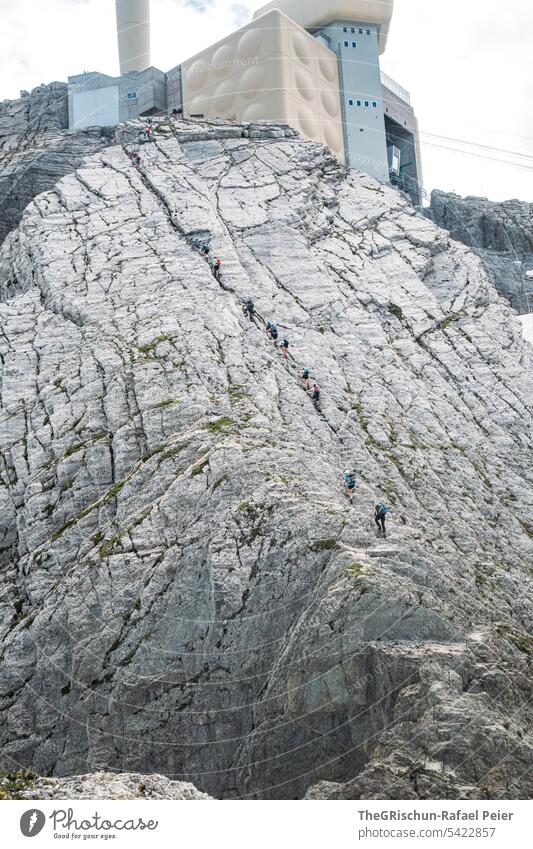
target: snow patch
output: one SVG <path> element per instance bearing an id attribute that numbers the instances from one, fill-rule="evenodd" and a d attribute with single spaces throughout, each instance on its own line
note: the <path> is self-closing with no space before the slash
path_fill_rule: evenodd
<path id="1" fill-rule="evenodd" d="M 520 316 L 519 317 L 522 323 L 524 332 L 524 336 L 526 340 L 533 344 L 533 313 Z"/>

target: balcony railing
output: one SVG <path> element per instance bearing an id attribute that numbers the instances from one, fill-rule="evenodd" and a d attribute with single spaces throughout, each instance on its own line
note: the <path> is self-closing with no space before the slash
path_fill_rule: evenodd
<path id="1" fill-rule="evenodd" d="M 393 80 L 393 79 L 383 72 L 381 72 L 381 79 L 382 85 L 389 89 L 391 91 L 397 96 L 409 105 L 411 105 L 411 100 L 409 92 Z"/>

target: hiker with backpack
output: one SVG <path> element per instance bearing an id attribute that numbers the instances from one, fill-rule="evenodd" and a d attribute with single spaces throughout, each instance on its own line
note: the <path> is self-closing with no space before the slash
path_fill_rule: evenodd
<path id="1" fill-rule="evenodd" d="M 319 387 L 314 383 L 312 393 L 312 398 L 315 409 L 320 413 L 320 403 L 321 393 Z"/>
<path id="2" fill-rule="evenodd" d="M 289 354 L 289 349 L 290 343 L 285 338 L 281 344 L 281 348 L 285 358 L 287 359 Z"/>
<path id="3" fill-rule="evenodd" d="M 243 310 L 245 316 L 249 318 L 250 321 L 254 322 L 255 312 L 255 306 L 253 300 L 249 299 L 244 303 Z"/>
<path id="4" fill-rule="evenodd" d="M 347 498 L 352 502 L 355 489 L 356 479 L 356 469 L 352 470 L 346 470 L 344 474 L 344 479 L 345 493 Z"/>
<path id="5" fill-rule="evenodd" d="M 277 342 L 279 334 L 276 325 L 275 325 L 269 321 L 266 324 L 266 332 L 269 337 L 274 343 L 277 348 Z"/>
<path id="6" fill-rule="evenodd" d="M 382 534 L 383 538 L 386 538 L 386 530 L 385 523 L 386 517 L 389 511 L 385 503 L 382 501 L 375 506 L 374 514 L 375 516 L 375 522 L 377 526 L 378 530 L 378 534 Z"/>
<path id="7" fill-rule="evenodd" d="M 220 273 L 222 261 L 218 258 L 214 258 L 212 264 L 212 268 L 214 276 L 217 281 L 220 280 Z"/>
<path id="8" fill-rule="evenodd" d="M 306 367 L 302 372 L 300 378 L 304 390 L 306 393 L 309 389 L 310 375 L 310 370 Z"/>

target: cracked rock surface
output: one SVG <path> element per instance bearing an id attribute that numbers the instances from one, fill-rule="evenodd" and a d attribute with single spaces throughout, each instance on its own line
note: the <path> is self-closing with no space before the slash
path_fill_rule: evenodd
<path id="1" fill-rule="evenodd" d="M 452 237 L 475 249 L 481 259 L 489 277 L 494 283 L 501 295 L 507 299 L 519 314 L 533 313 L 533 278 L 527 276 L 527 272 L 533 272 L 533 204 L 516 200 L 501 202 L 492 202 L 485 198 L 473 197 L 463 198 L 452 193 L 433 191 L 428 213 L 436 224 L 449 230 Z"/>
<path id="2" fill-rule="evenodd" d="M 135 170 L 120 144 L 101 151 L 32 202 L 0 251 L 0 565 L 1 571 L 0 766 L 62 777 L 105 770 L 162 774 L 217 797 L 314 798 L 525 798 L 530 791 L 531 591 L 533 481 L 531 354 L 518 321 L 494 288 L 476 255 L 415 211 L 399 193 L 362 174 L 344 170 L 321 145 L 303 141 L 286 127 L 179 123 L 162 127 Z M 249 297 L 292 343 L 288 360 L 242 312 L 241 300 Z M 377 540 L 371 510 L 380 497 L 391 506 L 388 540 Z M 322 412 L 316 412 L 298 377 L 304 365 L 322 389 Z M 340 482 L 346 467 L 358 469 L 353 505 L 345 499 Z M 199 249 L 205 243 L 223 261 L 220 281 L 215 280 Z M 134 123 L 121 130 L 123 145 L 139 131 Z"/>
<path id="3" fill-rule="evenodd" d="M 23 92 L 20 99 L 0 102 L 0 244 L 19 223 L 23 210 L 35 196 L 53 187 L 62 176 L 75 170 L 82 162 L 84 158 L 108 146 L 114 136 L 114 130 L 97 128 L 81 132 L 68 132 L 68 88 L 66 84 L 58 82 L 37 87 L 31 93 Z"/>

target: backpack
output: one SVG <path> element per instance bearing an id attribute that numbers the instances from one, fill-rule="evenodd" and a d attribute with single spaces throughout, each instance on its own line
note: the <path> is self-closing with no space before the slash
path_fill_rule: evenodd
<path id="1" fill-rule="evenodd" d="M 382 502 L 377 505 L 378 511 L 378 515 L 386 515 L 389 511 L 387 506 Z"/>
<path id="2" fill-rule="evenodd" d="M 310 374 L 309 369 L 304 369 L 302 375 L 303 379 L 309 379 Z"/>

